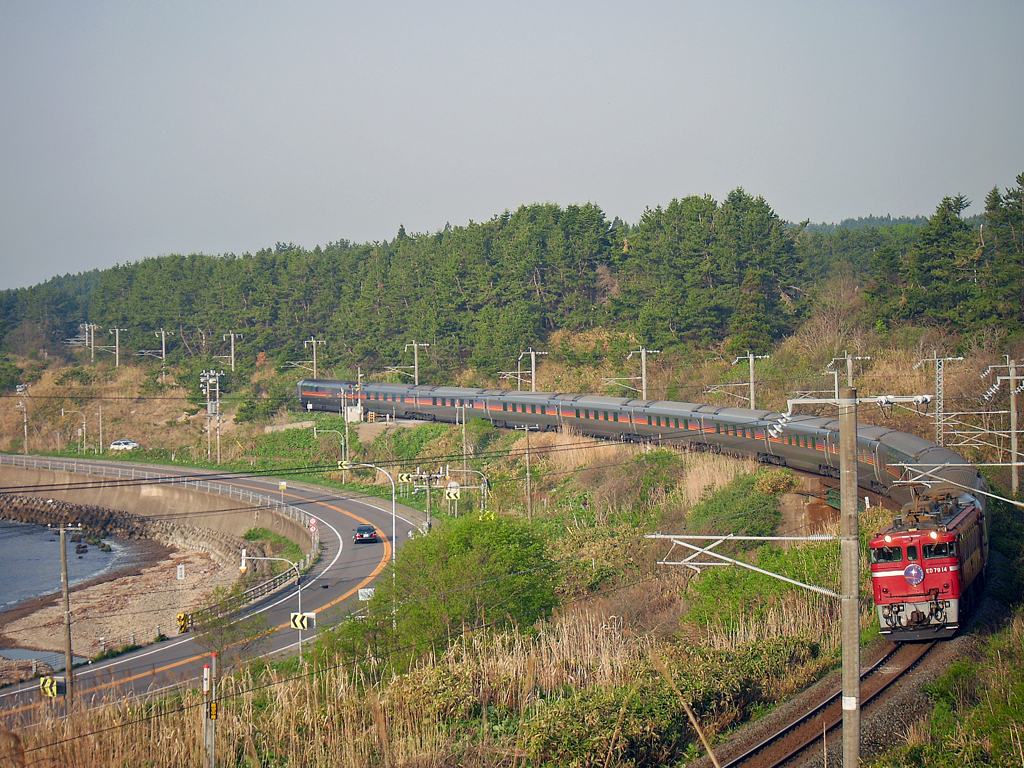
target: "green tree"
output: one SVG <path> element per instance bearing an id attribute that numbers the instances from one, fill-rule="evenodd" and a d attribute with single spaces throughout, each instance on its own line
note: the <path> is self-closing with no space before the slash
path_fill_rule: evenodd
<path id="1" fill-rule="evenodd" d="M 472 515 L 449 520 L 424 536 L 418 536 L 403 546 L 392 569 L 386 570 L 378 580 L 366 620 L 346 623 L 342 642 L 351 652 L 366 648 L 379 657 L 403 648 L 401 656 L 417 656 L 434 648 L 443 648 L 465 629 L 512 622 L 528 625 L 547 614 L 556 605 L 554 564 L 541 537 L 525 523 L 513 518 L 482 520 Z"/>
<path id="2" fill-rule="evenodd" d="M 200 611 L 194 614 L 193 630 L 196 644 L 207 653 L 217 653 L 225 673 L 233 669 L 240 661 L 256 655 L 269 639 L 270 625 L 263 613 L 246 616 L 237 615 L 242 607 L 240 598 L 244 583 L 240 580 L 230 589 L 219 587 L 215 589 Z"/>

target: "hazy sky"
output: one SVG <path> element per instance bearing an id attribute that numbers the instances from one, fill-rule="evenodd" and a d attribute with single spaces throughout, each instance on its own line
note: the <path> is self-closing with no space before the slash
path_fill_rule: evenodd
<path id="1" fill-rule="evenodd" d="M 390 2 L 40 2 L 0 0 L 0 288 L 25 286 L 62 274 L 173 253 L 245 253 L 289 241 L 308 248 L 339 240 L 391 240 L 403 222 L 409 234 L 480 221 L 530 202 L 593 203 L 629 222 L 675 197 L 709 194 L 719 201 L 736 186 L 764 197 L 783 219 L 829 221 L 872 214 L 930 215 L 943 195 L 966 194 L 978 212 L 989 189 L 1009 187 L 1024 169 L 1024 2 L 920 2 Z"/>

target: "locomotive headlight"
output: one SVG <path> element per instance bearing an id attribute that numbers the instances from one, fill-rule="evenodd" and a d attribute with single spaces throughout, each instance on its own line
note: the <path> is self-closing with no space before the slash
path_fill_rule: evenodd
<path id="1" fill-rule="evenodd" d="M 891 543 L 892 539 L 891 535 L 887 535 L 889 534 L 885 535 L 884 540 L 887 543 Z"/>
<path id="2" fill-rule="evenodd" d="M 937 533 L 936 531 L 932 531 L 930 535 L 930 536 L 933 540 L 937 540 Z"/>
<path id="3" fill-rule="evenodd" d="M 944 583 L 943 586 L 943 591 L 948 591 L 949 589 L 950 588 L 948 583 Z"/>

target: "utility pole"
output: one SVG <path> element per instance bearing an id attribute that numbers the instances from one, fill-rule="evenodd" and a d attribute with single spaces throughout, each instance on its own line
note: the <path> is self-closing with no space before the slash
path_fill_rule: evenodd
<path id="1" fill-rule="evenodd" d="M 964 357 L 951 357 L 941 358 L 937 357 L 937 351 L 933 350 L 933 357 L 920 360 L 914 367 L 915 370 L 925 363 L 932 362 L 935 366 L 935 441 L 939 446 L 944 446 L 945 413 L 944 408 L 944 363 L 948 361 L 961 361 Z"/>
<path id="2" fill-rule="evenodd" d="M 1018 390 L 1016 364 L 1016 360 L 1009 360 L 1010 411 L 1010 432 L 1011 454 L 1011 486 L 1012 494 L 1016 498 L 1019 492 L 1019 466 L 1018 419 L 1017 394 Z"/>
<path id="3" fill-rule="evenodd" d="M 98 417 L 98 423 L 99 427 L 98 432 L 99 433 L 98 440 L 98 448 L 97 453 L 103 453 L 103 441 L 102 418 L 102 404 L 99 404 Z"/>
<path id="4" fill-rule="evenodd" d="M 427 348 L 431 345 L 428 343 L 418 343 L 414 340 L 405 345 L 405 352 L 412 346 L 414 357 L 414 385 L 419 385 L 418 364 L 418 350 L 420 347 Z"/>
<path id="5" fill-rule="evenodd" d="M 108 330 L 108 333 L 113 333 L 115 336 L 115 367 L 119 367 L 119 333 L 122 331 L 126 331 L 129 329 L 123 328 L 112 328 Z"/>
<path id="6" fill-rule="evenodd" d="M 29 454 L 29 407 L 24 399 L 13 406 L 16 410 L 22 412 L 22 424 L 25 428 L 25 442 L 22 446 L 23 452 L 27 457 Z M 29 391 L 29 384 L 18 384 L 16 388 L 18 394 L 24 394 Z"/>
<path id="7" fill-rule="evenodd" d="M 222 340 L 227 340 L 230 338 L 231 345 L 229 358 L 232 372 L 235 372 L 235 340 L 244 338 L 243 335 L 232 331 L 222 336 Z M 226 356 L 217 356 L 218 358 L 222 359 Z"/>
<path id="8" fill-rule="evenodd" d="M 204 665 L 203 676 L 203 696 L 204 700 L 203 713 L 203 739 L 205 763 L 205 768 L 216 768 L 215 745 L 216 722 L 218 715 L 217 685 L 218 681 L 218 660 L 217 653 L 212 653 L 211 663 Z"/>
<path id="9" fill-rule="evenodd" d="M 207 461 L 211 461 L 211 419 L 216 415 L 216 426 L 217 464 L 220 465 L 221 457 L 219 391 L 219 378 L 224 375 L 224 371 L 205 370 L 201 373 L 200 378 L 207 400 Z"/>
<path id="10" fill-rule="evenodd" d="M 749 365 L 749 408 L 756 411 L 756 397 L 755 386 L 754 363 L 756 359 L 768 359 L 771 355 L 755 355 L 748 349 L 744 357 L 738 357 L 733 361 L 732 365 L 737 365 L 740 360 L 747 358 Z"/>
<path id="11" fill-rule="evenodd" d="M 65 635 L 65 668 L 66 690 L 66 713 L 70 714 L 73 704 L 73 660 L 71 640 L 71 615 L 69 601 L 69 584 L 67 562 L 66 529 L 64 525 L 60 526 L 60 539 L 62 566 L 62 587 Z"/>
<path id="12" fill-rule="evenodd" d="M 173 332 L 168 332 L 161 328 L 158 332 L 154 332 L 154 336 L 159 336 L 161 339 L 161 360 L 166 360 L 166 338 L 169 334 L 173 336 Z"/>
<path id="13" fill-rule="evenodd" d="M 536 355 L 547 355 L 549 352 L 534 351 L 531 346 L 528 351 L 520 353 L 519 360 L 521 360 L 525 355 L 529 354 L 531 361 L 531 392 L 536 392 Z"/>
<path id="14" fill-rule="evenodd" d="M 850 387 L 842 389 L 839 402 L 841 509 L 840 541 L 841 553 L 842 693 L 843 727 L 843 765 L 852 768 L 860 763 L 860 672 L 859 589 L 859 530 L 857 476 L 857 389 Z"/>
<path id="15" fill-rule="evenodd" d="M 515 427 L 516 430 L 524 430 L 526 437 L 526 490 L 527 504 L 528 520 L 532 522 L 532 512 L 533 508 L 532 501 L 532 490 L 530 466 L 530 431 L 528 425 L 521 427 Z"/>
<path id="16" fill-rule="evenodd" d="M 85 323 L 82 327 L 85 329 L 88 339 L 87 343 L 90 349 L 91 355 L 91 361 L 95 362 L 95 331 L 102 328 L 94 323 Z"/>
<path id="17" fill-rule="evenodd" d="M 647 400 L 647 354 L 658 354 L 662 350 L 649 350 L 642 347 L 640 350 L 631 351 L 627 356 L 627 360 L 631 358 L 634 353 L 639 353 L 641 360 L 641 395 L 643 400 Z"/>
<path id="18" fill-rule="evenodd" d="M 312 347 L 312 353 L 313 357 L 312 361 L 313 367 L 313 378 L 318 379 L 317 358 L 317 345 L 325 345 L 325 340 L 319 340 L 311 336 L 311 339 L 304 341 L 304 347 Z"/>

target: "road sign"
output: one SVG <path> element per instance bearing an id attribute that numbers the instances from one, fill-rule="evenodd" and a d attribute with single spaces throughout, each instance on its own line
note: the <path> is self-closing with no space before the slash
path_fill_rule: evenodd
<path id="1" fill-rule="evenodd" d="M 400 473 L 398 476 L 398 481 L 402 483 L 410 483 L 413 479 L 413 475 L 410 473 Z"/>
<path id="2" fill-rule="evenodd" d="M 458 482 L 454 480 L 448 482 L 445 491 L 445 500 L 460 500 L 460 486 Z"/>
<path id="3" fill-rule="evenodd" d="M 366 602 L 372 599 L 374 592 L 374 588 L 360 588 L 358 591 L 358 601 Z"/>
<path id="4" fill-rule="evenodd" d="M 181 634 L 187 632 L 188 628 L 188 615 L 182 612 L 177 614 L 178 631 L 180 635 Z"/>
<path id="5" fill-rule="evenodd" d="M 66 695 L 66 686 L 64 680 L 60 680 L 54 677 L 43 677 L 40 681 L 40 690 L 42 694 L 48 697 L 54 698 L 60 695 Z"/>
<path id="6" fill-rule="evenodd" d="M 309 530 L 311 534 L 315 534 L 317 531 L 317 522 L 316 518 L 310 517 L 308 525 Z"/>
<path id="7" fill-rule="evenodd" d="M 177 580 L 185 580 L 185 567 L 182 563 L 177 566 Z"/>
<path id="8" fill-rule="evenodd" d="M 287 484 L 284 480 L 279 483 L 279 490 L 283 492 L 287 489 Z"/>
<path id="9" fill-rule="evenodd" d="M 308 615 L 303 613 L 296 613 L 294 612 L 290 614 L 290 623 L 292 628 L 299 630 L 303 630 L 308 629 Z"/>
<path id="10" fill-rule="evenodd" d="M 211 701 L 208 705 L 208 710 L 207 714 L 209 719 L 214 720 L 218 718 L 218 701 Z"/>

